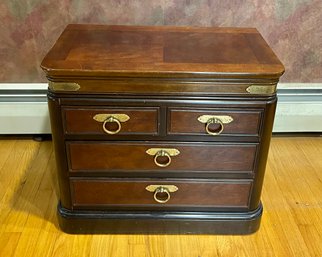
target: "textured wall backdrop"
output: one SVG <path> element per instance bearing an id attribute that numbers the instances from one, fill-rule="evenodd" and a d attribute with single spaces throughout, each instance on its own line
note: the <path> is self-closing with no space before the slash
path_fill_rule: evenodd
<path id="1" fill-rule="evenodd" d="M 139 25 L 225 26 L 250 27 L 255 27 L 259 30 L 282 61 L 286 68 L 286 72 L 282 79 L 283 82 L 322 82 L 322 0 L 316 0 L 175 0 L 24 0 L 0 0 L 0 82 L 45 82 L 45 77 L 39 66 L 43 57 L 68 23 L 132 24 Z"/>

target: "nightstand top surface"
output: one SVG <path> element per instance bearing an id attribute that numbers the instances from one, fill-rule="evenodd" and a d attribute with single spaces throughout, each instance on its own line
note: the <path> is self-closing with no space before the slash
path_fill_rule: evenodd
<path id="1" fill-rule="evenodd" d="M 256 29 L 252 28 L 204 28 L 182 27 L 117 26 L 72 24 L 67 26 L 57 41 L 44 59 L 41 65 L 48 77 L 67 76 L 138 77 L 183 77 L 192 78 L 197 77 L 219 78 L 223 77 L 242 78 L 246 77 L 261 78 L 278 78 L 284 73 L 284 67 Z"/>

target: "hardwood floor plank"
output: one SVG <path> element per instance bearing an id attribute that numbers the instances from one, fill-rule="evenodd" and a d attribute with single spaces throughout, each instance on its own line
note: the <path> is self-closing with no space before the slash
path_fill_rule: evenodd
<path id="1" fill-rule="evenodd" d="M 16 143 L 16 140 L 1 140 L 0 138 L 0 171 L 2 170 L 3 166 L 7 160 L 13 150 Z"/>
<path id="2" fill-rule="evenodd" d="M 48 152 L 51 147 L 50 141 L 41 143 L 35 144 L 35 147 L 29 150 L 27 149 L 26 153 L 30 153 L 26 155 L 27 159 L 29 156 L 29 162 L 25 160 L 25 168 L 21 177 L 17 182 L 13 192 L 9 201 L 9 204 L 11 211 L 10 215 L 6 217 L 7 231 L 14 231 L 21 232 L 21 228 L 25 226 L 28 218 L 35 215 L 42 218 L 42 213 L 43 209 L 41 205 L 46 204 L 45 198 L 41 201 L 37 201 L 37 192 L 40 197 L 44 195 L 39 191 L 39 187 L 43 179 L 45 170 L 48 165 L 49 157 Z M 25 156 L 21 159 L 24 160 Z"/>
<path id="3" fill-rule="evenodd" d="M 21 234 L 22 233 L 16 232 L 4 232 L 0 234 L 0 256 L 13 256 L 16 250 Z"/>
<path id="4" fill-rule="evenodd" d="M 313 138 L 307 139 L 301 138 L 285 140 L 282 138 L 275 138 L 271 148 L 271 153 L 269 157 L 266 180 L 269 180 L 273 176 L 275 182 L 270 181 L 266 181 L 264 185 L 263 200 L 267 211 L 270 205 L 268 204 L 271 199 L 276 198 L 272 206 L 278 218 L 273 217 L 277 222 L 281 217 L 282 221 L 279 227 L 283 229 L 290 251 L 290 256 L 315 256 L 316 250 L 321 256 L 322 252 L 317 246 L 313 251 L 310 242 L 311 239 L 303 231 L 302 225 L 307 226 L 319 227 L 314 235 L 314 230 L 310 230 L 313 238 L 320 238 L 318 231 L 322 231 L 321 223 L 322 213 L 322 208 L 308 208 L 312 205 L 318 206 L 322 198 L 322 184 L 315 174 L 315 170 L 319 169 L 321 174 L 322 168 L 320 150 L 316 149 L 314 155 L 311 151 L 312 144 L 322 146 L 322 138 Z M 270 192 L 270 196 L 266 198 L 265 192 Z M 268 187 L 274 184 L 276 185 L 274 189 Z M 311 155 L 304 154 L 307 150 Z M 318 243 L 314 245 L 322 245 Z M 322 242 L 321 240 L 316 242 Z"/>
<path id="5" fill-rule="evenodd" d="M 6 231 L 13 232 L 21 232 L 28 216 L 30 212 L 20 212 L 16 210 L 27 204 L 24 200 L 24 196 L 29 194 L 23 194 L 23 188 L 25 187 L 26 181 L 30 179 L 29 166 L 36 162 L 35 159 L 40 147 L 40 143 L 28 140 L 17 140 L 13 150 L 12 150 L 5 163 L 0 171 L 1 182 L 0 195 L 1 210 L 0 215 L 0 232 L 5 230 L 6 227 L 11 226 L 15 226 L 17 230 L 10 229 Z"/>
<path id="6" fill-rule="evenodd" d="M 110 236 L 106 235 L 93 235 L 92 243 L 91 247 L 90 256 L 107 256 L 106 254 L 108 250 L 110 247 Z"/>

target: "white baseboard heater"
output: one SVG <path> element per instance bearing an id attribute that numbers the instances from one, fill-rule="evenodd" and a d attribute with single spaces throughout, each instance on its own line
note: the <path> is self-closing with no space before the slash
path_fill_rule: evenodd
<path id="1" fill-rule="evenodd" d="M 47 83 L 20 83 L 22 84 L 11 83 L 7 84 L 3 83 L 0 86 L 0 134 L 4 135 L 19 134 L 51 134 L 46 94 Z M 278 102 L 273 132 L 285 133 L 300 132 L 322 132 L 322 83 L 280 83 L 277 90 L 278 98 Z"/>
<path id="2" fill-rule="evenodd" d="M 277 89 L 278 101 L 274 125 L 273 132 L 290 132 L 288 133 L 297 132 L 322 132 L 322 83 L 279 83 Z"/>
<path id="3" fill-rule="evenodd" d="M 24 83 L 20 84 L 0 84 L 0 134 L 47 134 L 51 133 L 48 109 L 47 104 L 47 83 Z"/>

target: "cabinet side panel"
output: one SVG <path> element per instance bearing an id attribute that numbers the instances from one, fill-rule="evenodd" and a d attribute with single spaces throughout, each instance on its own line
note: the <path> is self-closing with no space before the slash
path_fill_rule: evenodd
<path id="1" fill-rule="evenodd" d="M 276 97 L 275 99 L 267 103 L 267 106 L 265 110 L 263 122 L 262 127 L 263 131 L 261 140 L 258 154 L 257 167 L 255 176 L 254 181 L 250 202 L 250 209 L 252 210 L 258 207 L 260 203 L 260 199 L 265 172 L 270 143 L 272 133 L 272 129 L 274 121 L 276 107 L 277 99 Z"/>
<path id="2" fill-rule="evenodd" d="M 61 204 L 64 208 L 68 209 L 72 209 L 70 194 L 70 190 L 68 176 L 68 171 L 67 173 L 68 168 L 67 161 L 63 130 L 61 112 L 61 108 L 58 99 L 54 98 L 50 95 L 48 95 L 48 103 L 50 118 L 52 134 L 54 150 L 55 154 L 57 169 L 57 175 L 59 183 L 60 191 L 60 198 Z"/>

